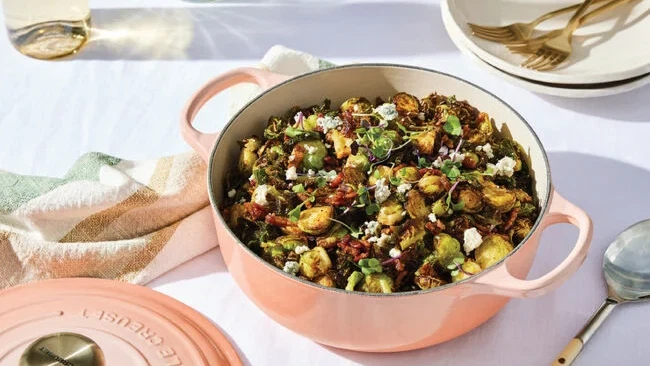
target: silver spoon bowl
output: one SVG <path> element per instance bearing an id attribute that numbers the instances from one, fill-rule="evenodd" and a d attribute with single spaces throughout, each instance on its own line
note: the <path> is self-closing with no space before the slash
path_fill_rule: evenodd
<path id="1" fill-rule="evenodd" d="M 552 364 L 554 366 L 563 366 L 570 365 L 574 362 L 586 343 L 593 335 L 616 306 L 623 303 L 644 301 L 650 299 L 650 219 L 635 224 L 623 231 L 610 245 L 604 254 L 603 263 L 603 270 L 608 290 L 608 295 L 605 301 L 589 320 L 583 328 L 569 343 Z"/>

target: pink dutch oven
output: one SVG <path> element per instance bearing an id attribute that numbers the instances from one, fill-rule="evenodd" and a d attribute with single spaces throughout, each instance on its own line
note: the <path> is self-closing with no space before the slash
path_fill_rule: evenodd
<path id="1" fill-rule="evenodd" d="M 536 134 L 518 113 L 494 95 L 468 82 L 450 75 L 425 69 L 396 65 L 359 64 L 318 71 L 291 78 L 261 70 L 245 68 L 230 71 L 208 82 L 191 98 L 182 114 L 181 129 L 184 138 L 208 163 L 208 188 L 221 251 L 231 274 L 239 286 L 252 301 L 272 319 L 295 332 L 322 344 L 345 349 L 373 352 L 390 352 L 417 349 L 444 342 L 472 330 L 496 314 L 510 299 L 540 296 L 552 291 L 575 273 L 586 257 L 592 236 L 592 222 L 587 214 L 558 194 L 553 188 L 546 154 Z M 528 153 L 535 180 L 535 191 L 542 207 L 541 214 L 527 238 L 499 263 L 463 281 L 428 290 L 389 294 L 369 294 L 322 287 L 289 275 L 262 260 L 237 239 L 218 210 L 224 194 L 225 172 L 235 166 L 239 153 L 237 141 L 254 133 L 261 135 L 269 116 L 281 114 L 293 105 L 317 105 L 327 96 L 336 106 L 351 96 L 391 96 L 400 90 L 421 97 L 435 91 L 445 95 L 455 95 L 460 100 L 467 100 L 481 111 L 485 111 L 495 120 L 498 130 L 507 129 Z M 203 134 L 192 127 L 192 122 L 202 106 L 217 93 L 238 83 L 255 83 L 265 90 L 236 114 L 219 134 Z M 558 266 L 538 279 L 526 280 L 538 248 L 541 233 L 549 226 L 558 223 L 569 223 L 579 228 L 579 236 L 570 253 Z"/>

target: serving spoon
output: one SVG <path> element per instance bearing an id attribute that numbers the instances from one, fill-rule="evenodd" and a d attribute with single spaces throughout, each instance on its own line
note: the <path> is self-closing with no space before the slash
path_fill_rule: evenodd
<path id="1" fill-rule="evenodd" d="M 570 365 L 574 362 L 586 343 L 593 335 L 617 305 L 630 302 L 638 302 L 650 299 L 650 220 L 645 220 L 631 226 L 618 235 L 605 252 L 603 262 L 603 271 L 608 290 L 608 295 L 605 301 L 589 320 L 583 328 L 570 342 L 554 361 L 552 366 L 563 366 Z"/>

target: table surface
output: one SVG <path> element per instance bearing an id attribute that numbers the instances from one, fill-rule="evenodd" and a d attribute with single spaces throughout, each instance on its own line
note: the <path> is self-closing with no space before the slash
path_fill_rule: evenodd
<path id="1" fill-rule="evenodd" d="M 646 217 L 650 207 L 648 190 L 650 179 L 650 86 L 619 96 L 582 100 L 572 100 L 534 94 L 489 75 L 460 54 L 448 37 L 441 22 L 439 1 L 371 1 L 227 0 L 214 2 L 169 0 L 123 0 L 107 2 L 91 1 L 95 39 L 75 57 L 53 62 L 34 61 L 13 50 L 4 35 L 0 36 L 0 169 L 24 174 L 62 176 L 80 154 L 98 150 L 128 159 L 145 159 L 189 151 L 179 135 L 177 125 L 179 113 L 188 96 L 209 78 L 235 67 L 255 64 L 272 44 L 283 44 L 341 64 L 361 61 L 412 64 L 455 74 L 492 91 L 519 111 L 533 126 L 548 151 L 554 182 L 560 193 L 592 215 L 595 230 L 589 257 L 577 273 L 553 293 L 534 299 L 512 300 L 499 314 L 476 330 L 444 344 L 422 350 L 396 354 L 367 354 L 338 350 L 318 345 L 272 322 L 245 297 L 229 275 L 219 251 L 214 250 L 175 269 L 148 285 L 177 299 L 210 317 L 232 339 L 246 365 L 305 365 L 307 360 L 317 365 L 547 365 L 599 305 L 607 293 L 602 280 L 601 261 L 605 249 L 619 231 Z M 650 305 L 634 304 L 619 307 L 588 345 L 576 365 L 643 365 L 650 356 L 646 341 L 650 335 Z M 574 228 L 561 224 L 545 231 L 530 277 L 539 276 L 555 266 L 567 254 L 577 234 Z M 228 96 L 217 96 L 200 115 L 200 127 L 215 130 L 225 123 Z"/>

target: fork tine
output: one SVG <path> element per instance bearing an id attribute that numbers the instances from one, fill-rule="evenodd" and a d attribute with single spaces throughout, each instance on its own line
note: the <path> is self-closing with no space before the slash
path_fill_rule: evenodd
<path id="1" fill-rule="evenodd" d="M 472 23 L 467 23 L 470 27 L 475 28 L 485 29 L 488 30 L 498 30 L 505 29 L 508 27 L 506 26 L 488 26 L 480 25 Z"/>
<path id="2" fill-rule="evenodd" d="M 501 34 L 505 34 L 510 33 L 512 32 L 508 29 L 510 28 L 492 29 L 488 29 L 480 27 L 474 26 L 470 26 L 471 29 L 476 32 L 480 32 L 485 33 L 498 35 Z"/>
<path id="3" fill-rule="evenodd" d="M 551 70 L 555 68 L 565 60 L 566 60 L 567 56 L 567 55 L 562 54 L 558 54 L 556 58 L 555 58 L 549 63 L 543 67 L 538 69 L 540 71 L 546 71 Z"/>
<path id="4" fill-rule="evenodd" d="M 542 58 L 537 62 L 533 64 L 529 65 L 529 68 L 536 70 L 539 70 L 545 67 L 549 64 L 551 63 L 552 59 L 556 58 L 557 56 L 556 54 L 549 52 L 544 55 L 546 56 Z"/>
<path id="5" fill-rule="evenodd" d="M 532 55 L 526 60 L 521 64 L 521 66 L 530 68 L 531 65 L 536 63 L 543 59 L 544 57 L 544 50 L 540 49 L 538 52 Z"/>

